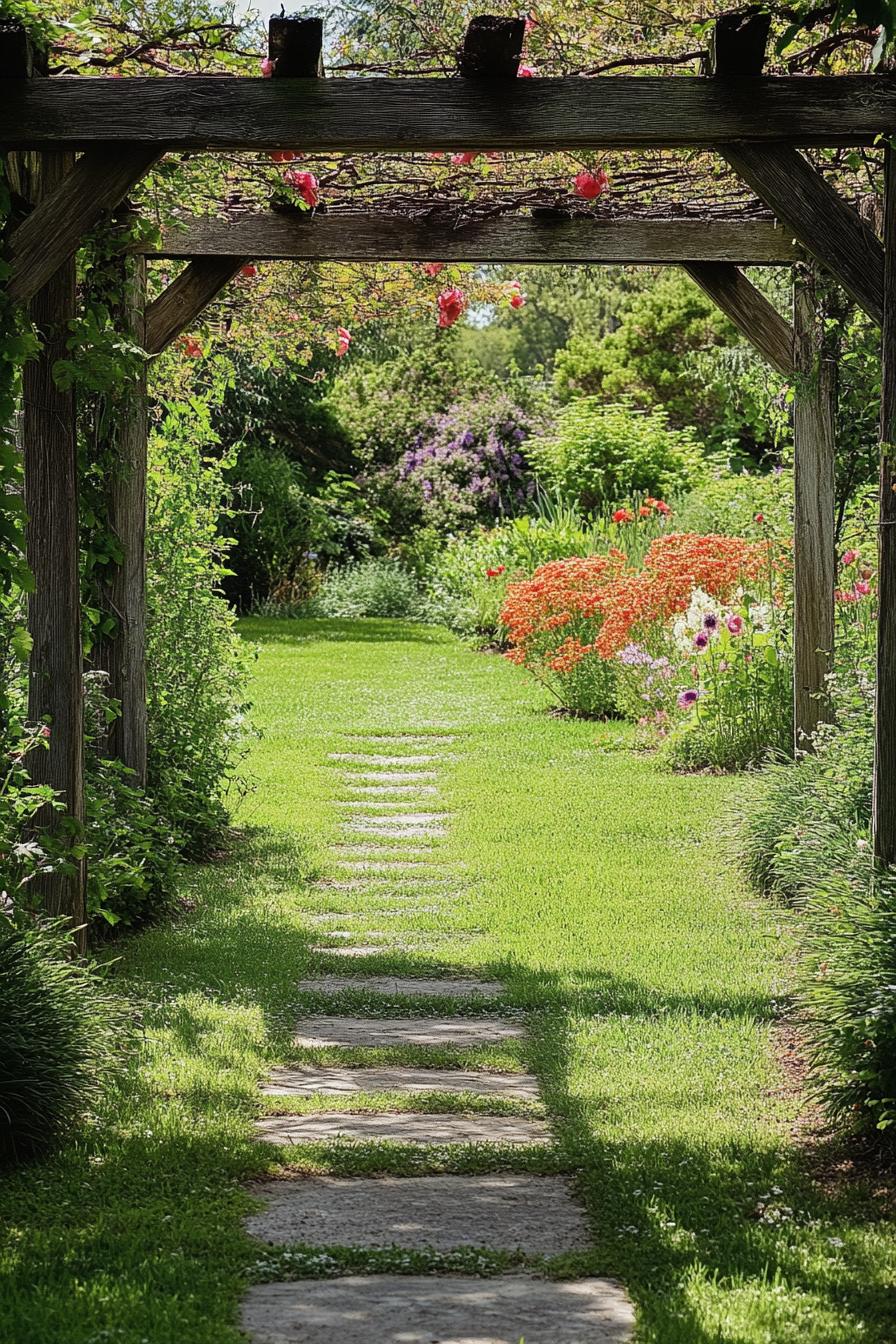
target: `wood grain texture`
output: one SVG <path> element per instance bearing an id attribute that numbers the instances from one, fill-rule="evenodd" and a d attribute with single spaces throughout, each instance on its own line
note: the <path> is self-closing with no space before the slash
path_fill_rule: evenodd
<path id="1" fill-rule="evenodd" d="M 0 80 L 0 143 L 10 149 L 134 143 L 179 149 L 217 148 L 275 150 L 288 146 L 298 151 L 568 149 L 713 146 L 734 142 L 786 141 L 796 146 L 866 144 L 896 129 L 896 78 L 890 74 L 726 79 L 634 77 L 503 80 L 384 78 L 309 80 L 190 76 L 171 78 Z"/>
<path id="2" fill-rule="evenodd" d="M 794 663 L 793 674 L 795 751 L 804 753 L 811 748 L 810 737 L 831 712 L 825 680 L 833 665 L 834 635 L 835 539 L 835 434 L 837 383 L 835 362 L 820 355 L 820 329 L 811 268 L 799 268 L 794 284 L 794 323 L 797 372 L 794 395 Z"/>
<path id="3" fill-rule="evenodd" d="M 93 148 L 80 157 L 66 176 L 35 208 L 10 236 L 9 251 L 12 272 L 8 285 L 8 296 L 16 303 L 26 303 L 76 251 L 83 237 L 109 212 L 117 207 L 132 188 L 154 164 L 160 155 L 159 150 L 143 146 L 123 146 L 117 149 Z"/>
<path id="4" fill-rule="evenodd" d="M 115 467 L 104 478 L 105 518 L 120 547 L 121 562 L 102 567 L 100 598 L 103 608 L 114 616 L 117 628 L 114 636 L 99 640 L 93 649 L 93 665 L 109 675 L 109 695 L 120 703 L 121 713 L 109 726 L 105 751 L 133 771 L 137 784 L 146 784 L 147 758 L 145 551 L 148 414 L 145 368 L 116 404 L 116 413 L 107 427 Z M 120 299 L 112 315 L 117 330 L 128 340 L 139 346 L 144 346 L 146 266 L 143 257 L 121 257 L 117 262 Z"/>
<path id="5" fill-rule="evenodd" d="M 726 145 L 720 150 L 728 163 L 768 206 L 811 256 L 824 266 L 859 305 L 877 323 L 881 323 L 884 261 L 883 249 L 872 229 L 803 156 L 787 145 L 762 146 Z"/>
<path id="6" fill-rule="evenodd" d="M 234 277 L 245 263 L 246 258 L 242 256 L 201 257 L 191 262 L 177 278 L 146 308 L 146 352 L 153 355 L 160 353 L 179 335 L 190 327 L 202 311 Z"/>
<path id="7" fill-rule="evenodd" d="M 697 262 L 685 264 L 684 268 L 691 277 L 773 367 L 786 376 L 790 376 L 794 371 L 794 330 L 758 289 L 733 264 L 722 262 Z"/>
<path id="8" fill-rule="evenodd" d="M 32 783 L 50 785 L 59 795 L 64 807 L 60 813 L 45 809 L 36 820 L 39 825 L 62 831 L 84 823 L 84 735 L 78 512 L 78 473 L 74 393 L 57 387 L 52 373 L 56 360 L 66 357 L 69 324 L 77 312 L 75 262 L 72 256 L 35 295 L 29 312 L 42 341 L 40 353 L 24 365 L 22 435 L 27 523 L 27 557 L 35 582 L 28 604 L 28 623 L 33 642 L 29 666 L 28 718 L 34 722 L 49 721 L 49 750 L 35 750 L 28 759 Z M 84 864 L 76 860 L 73 874 L 54 873 L 35 879 L 30 888 L 50 914 L 65 916 L 76 930 L 79 950 L 86 951 Z M 48 153 L 34 167 L 32 200 L 51 193 L 72 167 L 70 154 Z"/>
<path id="9" fill-rule="evenodd" d="M 148 254 L 170 258 L 240 254 L 259 260 L 429 260 L 534 263 L 555 262 L 659 264 L 694 260 L 727 261 L 748 265 L 789 265 L 802 256 L 788 232 L 773 223 L 760 221 L 626 220 L 595 217 L 536 219 L 514 215 L 456 227 L 449 223 L 371 214 L 285 214 L 273 211 L 227 219 L 195 219 L 186 228 L 168 231 L 158 247 L 146 245 Z"/>
<path id="10" fill-rule="evenodd" d="M 875 855 L 882 864 L 896 865 L 896 160 L 892 146 L 886 149 L 884 228 L 884 242 L 887 259 L 884 288 L 882 350 L 882 387 L 880 427 L 879 554 L 875 740 L 873 806 L 873 830 Z"/>

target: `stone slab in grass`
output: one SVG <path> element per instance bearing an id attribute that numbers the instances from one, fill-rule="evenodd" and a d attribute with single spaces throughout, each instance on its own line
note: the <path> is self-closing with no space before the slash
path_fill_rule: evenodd
<path id="1" fill-rule="evenodd" d="M 305 1065 L 292 1068 L 274 1068 L 269 1081 L 260 1090 L 267 1095 L 317 1096 L 321 1095 L 348 1096 L 363 1092 L 385 1092 L 417 1095 L 426 1092 L 469 1093 L 479 1096 L 534 1102 L 540 1097 L 537 1079 L 530 1074 L 506 1074 L 473 1070 L 449 1070 L 406 1067 L 356 1068 L 343 1068 L 331 1066 Z"/>
<path id="2" fill-rule="evenodd" d="M 621 1286 L 610 1280 L 594 1278 L 557 1282 L 520 1275 L 491 1278 L 383 1275 L 258 1285 L 250 1289 L 242 1307 L 241 1325 L 255 1344 L 395 1344 L 517 1344 L 524 1339 L 526 1344 L 624 1344 L 633 1337 L 634 1309 Z"/>
<path id="3" fill-rule="evenodd" d="M 346 762 L 357 764 L 395 768 L 403 768 L 428 765 L 450 759 L 444 755 L 422 754 L 393 755 L 352 752 L 329 753 L 329 760 Z"/>
<path id="4" fill-rule="evenodd" d="M 401 1046 L 406 1045 L 429 1047 L 485 1045 L 523 1038 L 526 1034 L 523 1024 L 500 1018 L 365 1018 L 324 1016 L 303 1018 L 294 1038 L 295 1045 L 310 1048 L 336 1046 L 352 1048 Z"/>
<path id="5" fill-rule="evenodd" d="M 252 1236 L 272 1243 L 373 1248 L 395 1246 L 405 1249 L 431 1248 L 442 1252 L 470 1246 L 549 1257 L 588 1249 L 591 1243 L 584 1214 L 561 1176 L 499 1175 L 447 1175 L 427 1177 L 338 1178 L 326 1176 L 253 1185 L 249 1193 L 266 1201 L 266 1209 L 249 1217 L 246 1228 Z"/>
<path id="6" fill-rule="evenodd" d="M 407 1112 L 382 1113 L 334 1111 L 294 1115 L 265 1115 L 255 1122 L 255 1136 L 266 1142 L 287 1146 L 353 1140 L 367 1143 L 381 1141 L 420 1145 L 489 1145 L 523 1147 L 551 1145 L 551 1130 L 545 1121 L 513 1116 L 430 1114 Z"/>
<path id="7" fill-rule="evenodd" d="M 345 782 L 367 783 L 381 785 L 414 785 L 422 782 L 438 780 L 438 772 L 426 769 L 389 771 L 384 769 L 369 771 L 354 771 L 343 776 Z"/>
<path id="8" fill-rule="evenodd" d="M 495 981 L 482 981 L 470 978 L 425 978 L 376 975 L 341 976 L 324 974 L 317 977 L 301 979 L 296 987 L 302 992 L 319 993 L 363 992 L 410 997 L 471 998 L 499 999 L 504 991 L 503 983 Z M 377 947 L 370 950 L 376 955 L 387 953 L 389 949 Z"/>
<path id="9" fill-rule="evenodd" d="M 445 827 L 440 825 L 412 825 L 398 822 L 392 818 L 363 818 L 359 817 L 344 825 L 343 830 L 365 834 L 377 834 L 395 839 L 408 838 L 443 838 L 447 833 Z"/>
<path id="10" fill-rule="evenodd" d="M 395 949 L 401 949 L 402 945 L 399 941 L 393 941 L 389 947 L 379 944 L 345 945 L 341 946 L 313 945 L 310 949 L 313 953 L 338 957 L 351 958 L 359 958 L 381 955 Z"/>
<path id="11" fill-rule="evenodd" d="M 433 796 L 439 793 L 437 786 L 432 784 L 406 783 L 396 784 L 378 784 L 356 783 L 347 778 L 345 785 L 346 789 L 365 798 L 404 798 L 408 796 Z"/>

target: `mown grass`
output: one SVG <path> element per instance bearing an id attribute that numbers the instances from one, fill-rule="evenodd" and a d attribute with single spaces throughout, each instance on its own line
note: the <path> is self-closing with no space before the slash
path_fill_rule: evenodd
<path id="1" fill-rule="evenodd" d="M 777 1073 L 769 1038 L 786 996 L 787 927 L 782 913 L 749 900 L 717 821 L 737 784 L 723 778 L 670 776 L 630 750 L 624 728 L 551 718 L 539 690 L 499 658 L 474 655 L 440 632 L 390 622 L 247 622 L 244 633 L 260 646 L 256 689 L 261 737 L 251 759 L 258 786 L 239 818 L 245 831 L 227 862 L 192 874 L 186 886 L 196 909 L 115 949 L 114 983 L 144 1027 L 145 1045 L 99 1113 L 58 1157 L 5 1179 L 0 1197 L 0 1336 L 5 1344 L 226 1344 L 237 1340 L 237 1303 L 249 1280 L 377 1270 L 498 1272 L 514 1260 L 475 1251 L 454 1256 L 259 1246 L 242 1232 L 246 1180 L 283 1169 L 351 1173 L 513 1169 L 570 1172 L 594 1227 L 594 1251 L 540 1266 L 553 1274 L 610 1273 L 622 1279 L 638 1305 L 638 1338 L 645 1344 L 888 1344 L 896 1334 L 893 1294 L 896 1236 L 872 1179 L 814 1180 L 827 1155 L 821 1144 L 808 1160 L 790 1135 L 800 1102 Z M 301 1152 L 259 1149 L 251 1140 L 251 1119 L 262 1110 L 321 1109 L 335 1103 L 258 1097 L 256 1084 L 272 1065 L 309 1058 L 344 1063 L 419 1062 L 533 1070 L 558 1140 L 553 1151 L 319 1145 Z M 344 913 L 344 928 L 404 930 L 409 946 L 370 958 L 371 970 L 469 973 L 505 981 L 510 1012 L 527 1013 L 529 1040 L 463 1050 L 298 1051 L 291 1043 L 298 977 L 327 968 L 347 975 L 363 968 L 310 951 L 326 932 L 308 914 Z M 440 898 L 413 874 L 372 883 L 369 894 L 311 882 L 334 876 L 341 784 L 328 752 L 353 749 L 346 734 L 401 732 L 431 737 L 442 777 L 435 806 L 453 813 L 447 838 L 415 845 L 451 879 L 452 902 L 436 911 L 415 910 Z M 434 1000 L 422 1009 L 402 996 L 389 1005 L 361 990 L 340 996 L 339 1010 L 399 1014 L 474 1011 Z M 533 1110 L 436 1094 L 390 1103 L 405 1109 Z M 326 1001 L 308 995 L 300 1006 L 321 1010 Z M 412 940 L 444 934 L 428 947 Z"/>

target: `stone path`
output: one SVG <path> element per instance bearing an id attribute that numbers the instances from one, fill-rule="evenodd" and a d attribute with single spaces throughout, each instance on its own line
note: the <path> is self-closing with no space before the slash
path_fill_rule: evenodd
<path id="1" fill-rule="evenodd" d="M 320 972 L 295 982 L 300 1011 L 293 1042 L 300 1051 L 325 1050 L 326 1060 L 275 1068 L 261 1089 L 270 1110 L 256 1121 L 257 1138 L 282 1148 L 318 1144 L 342 1153 L 351 1145 L 426 1148 L 477 1152 L 477 1175 L 297 1177 L 255 1184 L 250 1191 L 261 1203 L 247 1223 L 250 1234 L 273 1245 L 435 1255 L 466 1251 L 513 1254 L 518 1271 L 479 1279 L 456 1274 L 398 1275 L 386 1273 L 257 1285 L 246 1296 L 240 1323 L 255 1344 L 520 1344 L 620 1344 L 632 1338 L 633 1308 L 622 1287 L 606 1278 L 551 1281 L 537 1274 L 541 1261 L 590 1249 L 587 1221 L 565 1177 L 502 1171 L 514 1151 L 552 1152 L 553 1137 L 534 1076 L 470 1068 L 469 1052 L 483 1046 L 512 1046 L 526 1039 L 525 1020 L 506 1005 L 503 983 L 450 974 L 419 976 L 378 973 L 376 957 L 435 946 L 452 936 L 444 930 L 397 930 L 389 922 L 417 914 L 444 915 L 464 899 L 463 880 L 439 866 L 439 847 L 451 820 L 439 801 L 439 783 L 461 748 L 456 734 L 378 734 L 351 738 L 329 761 L 341 780 L 341 838 L 334 847 L 333 877 L 320 881 L 317 894 L 346 907 L 306 915 L 319 941 L 310 948 L 323 964 Z M 407 1048 L 437 1050 L 440 1066 L 332 1063 L 332 1051 Z M 339 927 L 362 917 L 379 921 L 375 932 Z M 358 962 L 358 974 L 342 974 L 325 966 L 331 958 L 345 971 Z M 495 1170 L 481 1174 L 484 1154 Z M 311 1109 L 317 1098 L 331 1109 Z"/>

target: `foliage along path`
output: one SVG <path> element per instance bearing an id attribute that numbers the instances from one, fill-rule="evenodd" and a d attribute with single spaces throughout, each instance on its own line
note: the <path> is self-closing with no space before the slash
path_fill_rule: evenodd
<path id="1" fill-rule="evenodd" d="M 242 809 L 243 837 L 228 860 L 196 871 L 188 887 L 195 908 L 111 949 L 115 984 L 144 1028 L 143 1055 L 88 1127 L 61 1154 L 0 1182 L 0 1340 L 24 1344 L 238 1344 L 240 1309 L 275 1302 L 256 1338 L 304 1301 L 332 1314 L 346 1276 L 389 1288 L 399 1326 L 407 1317 L 402 1289 L 423 1276 L 443 1301 L 460 1279 L 475 1299 L 555 1281 L 615 1280 L 634 1305 L 639 1344 L 885 1344 L 892 1340 L 894 1237 L 871 1179 L 811 1178 L 826 1150 L 804 1157 L 790 1133 L 799 1104 L 774 1065 L 770 1042 L 789 948 L 784 912 L 747 898 L 719 820 L 739 783 L 725 778 L 673 776 L 631 750 L 628 729 L 552 717 L 537 686 L 502 659 L 470 652 L 443 631 L 383 622 L 246 621 L 243 632 L 260 647 L 255 690 L 262 736 L 251 761 L 259 787 Z M 500 984 L 500 997 L 406 995 L 390 982 L 411 978 Z M 275 1148 L 255 1136 L 265 1126 L 329 1126 L 309 1142 Z M 428 1127 L 428 1142 L 396 1143 L 381 1136 L 387 1122 Z M 445 1177 L 438 1201 L 408 1199 L 407 1178 Z M 433 1045 L 397 1035 L 413 1021 L 454 1035 Z M 335 1128 L 368 1118 L 378 1136 L 347 1142 L 333 1137 Z M 488 1125 L 486 1142 L 449 1143 L 460 1121 Z M 370 1193 L 360 1218 L 341 1177 Z M 560 1334 L 526 1328 L 526 1344 L 557 1344 Z M 436 821 L 394 822 L 398 813 L 438 814 Z M 363 989 L 367 975 L 388 976 L 389 986 Z M 501 1324 L 515 1329 L 518 1306 L 509 1304 Z M 345 991 L 322 977 L 337 975 L 358 983 Z M 476 1218 L 486 1210 L 490 1232 L 481 1238 Z M 405 757 L 397 768 L 368 757 Z"/>

